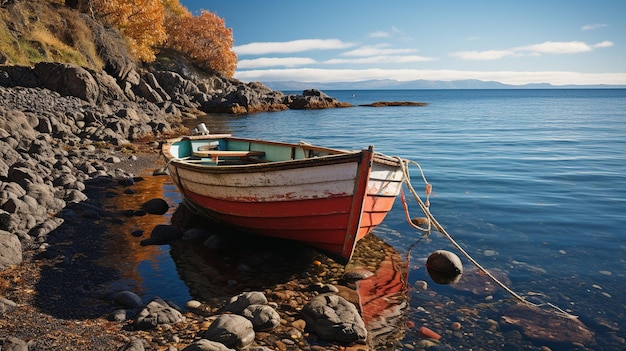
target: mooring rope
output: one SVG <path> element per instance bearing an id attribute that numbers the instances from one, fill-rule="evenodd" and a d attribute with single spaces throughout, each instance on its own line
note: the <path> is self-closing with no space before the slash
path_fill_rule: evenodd
<path id="1" fill-rule="evenodd" d="M 403 176 L 403 180 L 408 190 L 412 194 L 428 221 L 428 230 L 414 224 L 411 219 L 403 193 L 402 200 L 408 222 L 411 226 L 428 234 L 432 225 L 435 229 L 447 238 L 455 248 L 461 252 L 471 263 L 498 285 L 516 299 L 521 302 L 538 308 L 542 306 L 546 305 L 551 307 L 564 316 L 570 318 L 577 319 L 578 317 L 567 312 L 555 305 L 550 303 L 540 304 L 536 304 L 527 300 L 508 287 L 493 275 L 479 263 L 457 243 L 455 239 L 447 232 L 430 211 L 429 206 L 430 206 L 429 197 L 432 191 L 432 185 L 427 180 L 421 167 L 418 162 L 397 157 L 398 160 L 402 166 Z M 410 164 L 416 165 L 420 172 L 423 180 L 426 185 L 426 202 L 423 201 L 412 186 L 408 168 Z"/>

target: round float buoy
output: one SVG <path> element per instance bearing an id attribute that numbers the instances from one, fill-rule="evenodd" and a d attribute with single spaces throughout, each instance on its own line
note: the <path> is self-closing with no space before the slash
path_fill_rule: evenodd
<path id="1" fill-rule="evenodd" d="M 457 283 L 463 272 L 463 267 L 460 258 L 454 253 L 444 250 L 437 250 L 429 255 L 426 265 L 429 275 L 436 283 L 444 284 Z"/>
<path id="2" fill-rule="evenodd" d="M 428 225 L 430 220 L 428 218 L 424 217 L 415 217 L 410 219 L 412 223 L 418 226 L 426 226 Z"/>

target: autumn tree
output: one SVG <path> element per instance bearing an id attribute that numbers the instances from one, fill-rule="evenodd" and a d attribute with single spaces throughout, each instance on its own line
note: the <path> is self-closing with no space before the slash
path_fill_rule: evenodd
<path id="1" fill-rule="evenodd" d="M 75 2 L 75 7 L 88 14 L 102 18 L 108 23 L 117 28 L 127 40 L 129 48 L 134 57 L 146 62 L 153 61 L 155 57 L 156 48 L 163 43 L 164 43 L 167 37 L 165 29 L 164 6 L 161 0 L 80 0 L 76 1 L 66 1 L 66 4 Z"/>
<path id="2" fill-rule="evenodd" d="M 211 70 L 223 74 L 228 77 L 233 77 L 237 63 L 237 56 L 233 49 L 234 38 L 231 29 L 226 27 L 224 20 L 213 13 L 203 10 L 199 16 L 193 16 L 187 12 L 177 16 L 166 16 L 165 24 L 168 36 L 166 46 L 179 52 L 187 56 L 196 64 L 202 68 Z"/>
<path id="3" fill-rule="evenodd" d="M 120 30 L 127 41 L 130 49 L 135 57 L 146 62 L 153 61 L 158 48 L 163 45 L 185 55 L 200 67 L 232 77 L 237 64 L 237 57 L 233 49 L 234 40 L 231 28 L 226 28 L 224 20 L 215 14 L 208 11 L 201 11 L 200 16 L 194 16 L 177 0 L 65 0 L 66 5 L 77 8 L 81 11 L 100 18 Z"/>
<path id="4" fill-rule="evenodd" d="M 165 10 L 165 16 L 166 20 L 172 17 L 192 16 L 191 14 L 187 9 L 187 8 L 180 4 L 179 0 L 161 0 Z"/>

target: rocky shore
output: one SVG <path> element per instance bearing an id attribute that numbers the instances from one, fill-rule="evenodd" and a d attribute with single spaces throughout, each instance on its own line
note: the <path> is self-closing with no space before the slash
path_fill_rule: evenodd
<path id="1" fill-rule="evenodd" d="M 337 288 L 345 273 L 344 268 L 321 256 L 309 259 L 305 276 L 293 277 L 294 272 L 283 272 L 282 281 L 270 287 L 243 285 L 235 289 L 229 283 L 195 289 L 198 299 L 182 309 L 163 300 L 142 301 L 133 292 L 105 291 L 106 283 L 119 279 L 119 273 L 99 265 L 105 235 L 111 224 L 124 219 L 103 208 L 103 204 L 116 187 L 127 187 L 139 180 L 137 173 L 158 164 L 158 141 L 168 136 L 188 133 L 181 121 L 205 113 L 216 112 L 237 114 L 291 109 L 317 109 L 349 106 L 316 90 L 308 90 L 299 95 L 287 95 L 267 88 L 259 83 L 245 83 L 196 71 L 181 58 L 175 71 L 156 67 L 140 68 L 126 61 L 109 58 L 106 71 L 95 71 L 71 64 L 41 63 L 33 67 L 0 66 L 0 175 L 0 315 L 0 344 L 3 350 L 59 350 L 63 349 L 124 350 L 164 349 L 217 350 L 255 345 L 259 349 L 303 350 L 342 349 L 350 345 L 363 350 L 374 338 L 368 338 L 360 312 L 355 288 Z M 270 318 L 245 328 L 235 342 L 223 340 L 223 335 L 234 333 L 227 329 L 212 333 L 206 330 L 222 318 L 234 318 L 235 313 L 228 306 L 228 299 L 256 291 L 267 303 L 246 303 L 264 306 L 245 313 L 247 305 L 237 311 L 247 321 L 264 314 Z M 248 325 L 242 320 L 224 322 L 226 327 Z M 384 258 L 378 258 L 377 264 L 369 263 L 368 272 L 375 271 Z M 397 327 L 381 328 L 386 335 Z M 268 264 L 267 275 L 278 268 Z M 304 307 L 316 300 L 319 307 Z M 292 267 L 292 262 L 281 262 L 286 267 Z M 318 309 L 328 311 L 316 317 Z"/>
<path id="2" fill-rule="evenodd" d="M 209 76 L 181 63 L 180 72 L 188 72 L 184 77 L 179 72 L 140 69 L 128 62 L 119 60 L 108 64 L 110 71 L 93 71 L 76 65 L 56 63 L 38 63 L 34 67 L 12 66 L 0 66 L 0 97 L 3 103 L 0 109 L 0 173 L 3 197 L 0 203 L 0 229 L 10 233 L 2 233 L 7 250 L 0 257 L 0 268 L 19 263 L 22 246 L 28 248 L 45 242 L 45 236 L 62 221 L 54 217 L 66 204 L 86 200 L 82 191 L 86 180 L 106 175 L 116 178 L 129 176 L 115 171 L 114 159 L 101 150 L 109 148 L 132 155 L 142 141 L 155 140 L 169 134 L 186 132 L 180 121 L 205 112 L 245 113 L 293 108 L 321 108 L 344 106 L 340 102 L 316 90 L 305 91 L 302 95 L 288 95 L 270 90 L 259 83 L 245 83 L 217 76 Z"/>

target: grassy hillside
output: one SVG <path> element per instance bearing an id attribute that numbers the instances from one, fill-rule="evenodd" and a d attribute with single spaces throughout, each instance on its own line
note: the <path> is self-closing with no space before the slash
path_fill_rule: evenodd
<path id="1" fill-rule="evenodd" d="M 98 53 L 94 38 L 94 27 L 102 27 L 89 17 L 63 5 L 63 1 L 55 0 L 16 0 L 0 7 L 0 64 L 7 65 L 32 65 L 38 62 L 68 62 L 95 69 L 103 69 L 103 62 Z"/>

